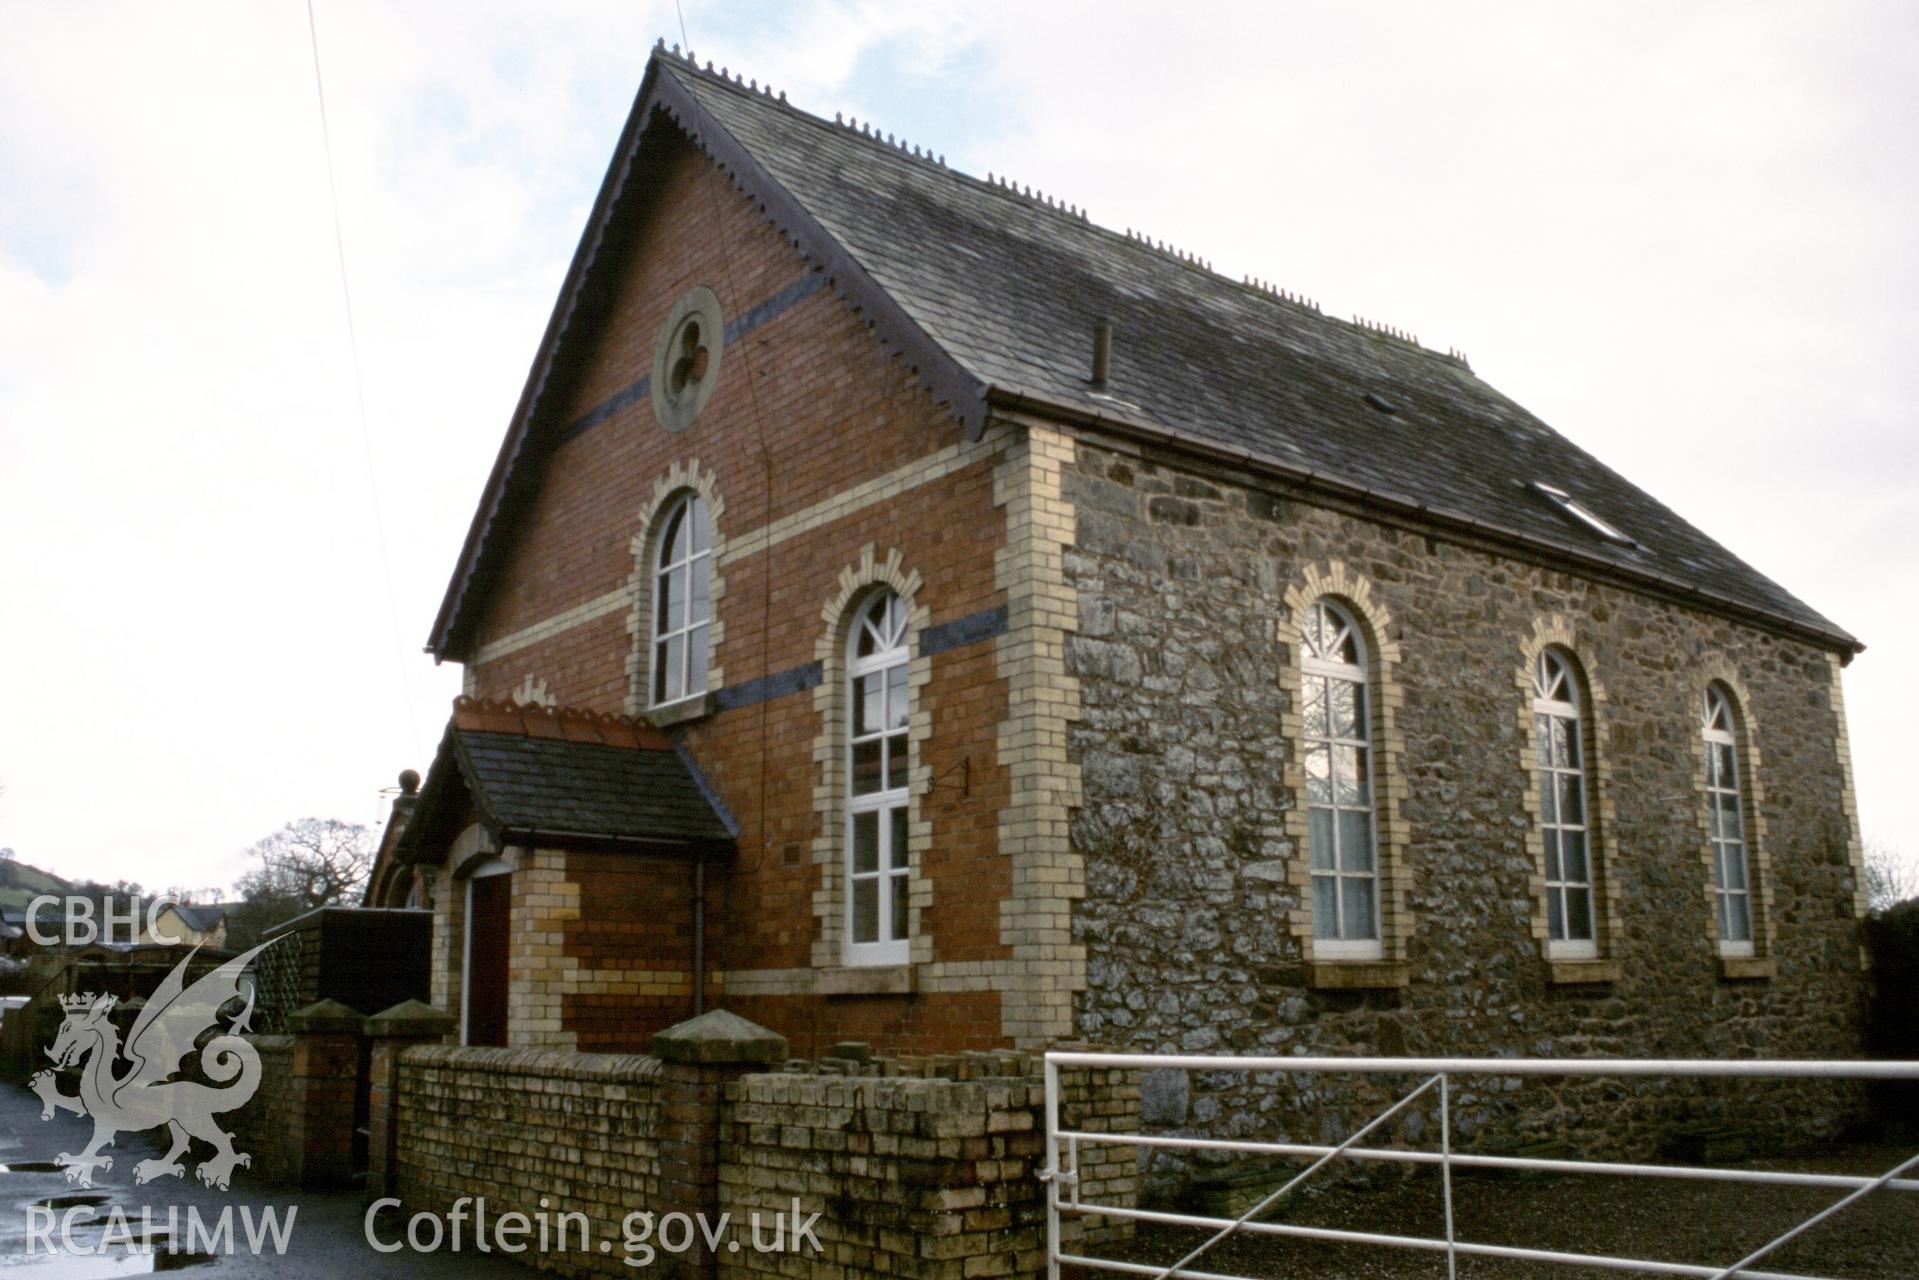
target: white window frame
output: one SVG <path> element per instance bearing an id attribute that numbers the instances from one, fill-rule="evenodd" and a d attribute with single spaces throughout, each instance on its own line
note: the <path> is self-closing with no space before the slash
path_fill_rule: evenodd
<path id="1" fill-rule="evenodd" d="M 667 508 L 660 523 L 651 568 L 651 631 L 648 688 L 649 707 L 668 707 L 705 694 L 710 661 L 712 558 L 712 535 L 710 509 L 699 493 L 685 493 Z M 676 623 L 663 616 L 670 596 L 667 587 L 676 579 L 683 584 L 680 600 L 681 616 Z M 684 520 L 687 528 L 684 554 L 669 560 L 677 527 Z M 691 583 L 704 573 L 707 595 L 696 615 Z M 678 683 L 670 683 L 668 656 L 677 642 L 681 657 Z M 690 675 L 696 650 L 700 658 L 697 683 Z"/>
<path id="2" fill-rule="evenodd" d="M 1755 955 L 1756 921 L 1753 914 L 1752 865 L 1745 815 L 1736 714 L 1729 696 L 1715 686 L 1709 686 L 1705 694 L 1701 732 L 1706 764 L 1709 851 L 1712 859 L 1714 891 L 1713 903 L 1718 935 L 1718 953 L 1727 957 L 1751 957 Z M 1746 938 L 1728 939 L 1725 929 L 1726 914 L 1721 903 L 1732 897 L 1744 898 Z M 1742 871 L 1742 887 L 1729 887 L 1725 870 L 1735 856 Z M 1725 835 L 1718 816 L 1729 808 L 1735 819 L 1735 832 Z M 1731 768 L 1731 779 L 1723 777 L 1718 767 L 1722 751 Z M 1721 801 L 1730 798 L 1730 807 Z"/>
<path id="3" fill-rule="evenodd" d="M 910 925 L 894 931 L 896 908 L 904 915 L 904 897 L 909 891 L 911 859 L 910 837 L 903 851 L 897 847 L 909 824 L 911 690 L 906 605 L 895 592 L 883 589 L 861 604 L 846 637 L 846 808 L 843 867 L 845 887 L 843 960 L 848 966 L 899 965 L 910 960 Z M 894 771 L 895 752 L 905 755 L 897 767 L 903 785 L 859 793 L 855 759 L 860 746 L 877 743 L 881 783 Z M 861 883 L 876 882 L 876 937 L 869 941 L 856 940 L 856 901 Z M 882 710 L 877 724 L 860 733 L 860 705 L 862 681 L 877 681 Z M 855 834 L 860 821 L 869 819 L 874 823 L 874 870 L 857 870 Z M 873 653 L 859 655 L 861 637 L 870 633 L 876 642 Z M 896 710 L 894 699 L 904 701 Z"/>
<path id="4" fill-rule="evenodd" d="M 471 963 L 474 937 L 473 920 L 473 883 L 479 879 L 511 874 L 513 868 L 506 860 L 491 858 L 481 863 L 465 876 L 462 931 L 463 931 L 460 1033 L 460 1044 L 465 1047 L 469 1043 L 468 1032 L 471 992 Z"/>
<path id="5" fill-rule="evenodd" d="M 1534 776 L 1541 793 L 1540 828 L 1545 861 L 1548 926 L 1547 955 L 1554 959 L 1596 959 L 1598 955 L 1599 908 L 1595 865 L 1590 764 L 1586 757 L 1582 695 L 1578 672 L 1570 658 L 1549 648 L 1539 653 L 1534 670 L 1534 695 L 1531 705 L 1535 728 Z M 1580 835 L 1584 856 L 1584 880 L 1565 877 L 1563 833 Z M 1566 909 L 1571 890 L 1586 892 L 1589 938 L 1570 937 L 1571 913 Z M 1567 722 L 1568 762 L 1552 760 L 1550 723 L 1542 724 L 1541 720 Z M 1571 779 L 1580 803 L 1580 821 L 1567 822 L 1560 797 L 1564 792 L 1559 780 Z M 1551 905 L 1556 899 L 1559 906 L 1562 937 L 1551 936 Z M 1549 789 L 1554 799 L 1549 814 L 1544 797 Z"/>
<path id="6" fill-rule="evenodd" d="M 1337 602 L 1321 599 L 1308 606 L 1301 628 L 1301 768 L 1306 780 L 1307 854 L 1311 883 L 1314 958 L 1366 960 L 1384 959 L 1384 945 L 1381 918 L 1383 883 L 1379 858 L 1377 799 L 1372 721 L 1372 695 L 1365 638 L 1355 618 Z M 1371 937 L 1344 937 L 1346 884 L 1359 879 L 1371 883 Z M 1347 813 L 1364 813 L 1366 821 L 1369 870 L 1347 870 L 1340 817 Z M 1332 721 L 1332 691 L 1334 681 L 1355 686 L 1356 736 L 1340 736 Z M 1313 856 L 1312 814 L 1315 809 L 1330 810 L 1334 844 L 1330 868 L 1319 869 Z M 1344 751 L 1355 752 L 1360 798 L 1357 803 L 1340 803 L 1333 761 Z M 1312 733 L 1306 713 L 1314 681 L 1325 681 L 1327 700 L 1325 733 Z M 1334 887 L 1331 935 L 1322 935 L 1318 903 L 1318 883 L 1329 879 Z M 1313 803 L 1313 757 L 1323 750 L 1328 764 L 1325 780 L 1330 803 Z M 1328 623 L 1337 627 L 1330 650 L 1338 654 L 1349 640 L 1353 660 L 1324 656 L 1325 645 L 1312 639 Z"/>

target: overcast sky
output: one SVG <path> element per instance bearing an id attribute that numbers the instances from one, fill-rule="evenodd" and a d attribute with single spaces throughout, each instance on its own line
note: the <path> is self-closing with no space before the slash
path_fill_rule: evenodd
<path id="1" fill-rule="evenodd" d="M 0 844 L 57 873 L 196 887 L 231 883 L 251 841 L 304 814 L 376 822 L 399 769 L 426 766 L 458 681 L 420 648 L 565 267 L 655 38 L 682 39 L 672 4 L 314 3 L 364 390 L 361 427 L 303 0 L 110 5 L 18 0 L 0 7 L 0 782 Z M 1919 7 L 1908 3 L 1394 4 L 725 4 L 682 0 L 692 47 L 827 116 L 842 110 L 943 153 L 956 168 L 1005 174 L 1209 259 L 1470 355 L 1476 370 L 1870 644 L 1846 681 L 1866 836 L 1919 854 L 1919 821 L 1902 805 L 1919 684 L 1913 677 L 1919 320 Z"/>

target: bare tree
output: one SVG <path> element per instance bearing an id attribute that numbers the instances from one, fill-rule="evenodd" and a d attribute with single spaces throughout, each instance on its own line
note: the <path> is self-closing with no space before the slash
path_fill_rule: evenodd
<path id="1" fill-rule="evenodd" d="M 376 839 L 366 826 L 333 819 L 307 818 L 297 820 L 257 842 L 249 852 L 260 864 L 240 879 L 235 887 L 242 902 L 228 914 L 227 947 L 236 950 L 252 945 L 264 929 L 319 908 L 356 903 L 371 872 L 377 849 Z"/>
<path id="2" fill-rule="evenodd" d="M 1869 911 L 1881 913 L 1896 905 L 1919 896 L 1919 873 L 1912 861 L 1896 850 L 1875 841 L 1868 841 L 1865 850 L 1865 874 Z"/>

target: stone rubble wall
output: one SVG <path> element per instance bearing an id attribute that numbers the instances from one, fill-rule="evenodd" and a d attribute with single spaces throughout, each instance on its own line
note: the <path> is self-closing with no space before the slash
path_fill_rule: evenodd
<path id="1" fill-rule="evenodd" d="M 1751 1057 L 1858 1057 L 1862 968 L 1844 742 L 1831 656 L 1813 646 L 1644 595 L 1252 487 L 1245 479 L 1082 440 L 1062 487 L 1078 518 L 1065 569 L 1079 612 L 1067 659 L 1083 708 L 1068 740 L 1085 792 L 1071 832 L 1087 881 L 1073 936 L 1087 950 L 1088 986 L 1076 1002 L 1076 1034 L 1138 1051 L 1285 1054 Z M 1404 743 L 1390 795 L 1406 839 L 1402 893 L 1411 928 L 1390 940 L 1402 984 L 1339 990 L 1302 949 L 1296 768 L 1287 734 L 1288 599 L 1335 575 L 1359 583 L 1393 650 L 1394 727 Z M 1566 982 L 1543 958 L 1517 672 L 1543 619 L 1559 620 L 1607 697 L 1602 752 L 1612 801 L 1602 838 L 1618 932 L 1612 981 Z M 1842 1085 L 1690 1086 L 1657 1081 L 1494 1082 L 1469 1081 L 1455 1097 L 1456 1141 L 1565 1140 L 1589 1155 L 1648 1153 L 1675 1124 L 1729 1122 L 1787 1142 L 1832 1133 L 1856 1113 L 1859 1091 Z M 1771 933 L 1761 944 L 1772 977 L 1726 973 L 1715 953 L 1697 749 L 1698 710 L 1708 677 L 1730 671 L 1746 689 L 1761 777 Z M 1414 1083 L 1205 1074 L 1149 1081 L 1148 1122 L 1164 1132 L 1274 1140 L 1337 1139 Z M 1158 1151 L 1152 1182 L 1169 1185 L 1192 1161 Z M 1422 1114 L 1409 1124 L 1430 1141 L 1435 1116 Z"/>

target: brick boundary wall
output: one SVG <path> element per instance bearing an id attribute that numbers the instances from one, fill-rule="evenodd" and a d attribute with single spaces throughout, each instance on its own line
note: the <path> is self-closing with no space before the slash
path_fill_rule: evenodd
<path id="1" fill-rule="evenodd" d="M 292 1128 L 292 1070 L 294 1042 L 290 1035 L 251 1035 L 244 1037 L 254 1048 L 261 1062 L 260 1082 L 253 1096 L 245 1106 L 220 1118 L 231 1131 L 235 1149 L 252 1157 L 248 1169 L 255 1178 L 281 1184 L 293 1180 L 291 1150 L 286 1138 Z"/>
<path id="2" fill-rule="evenodd" d="M 446 1213 L 461 1196 L 486 1197 L 489 1218 L 510 1212 L 548 1216 L 557 1234 L 559 1213 L 585 1213 L 595 1241 L 615 1241 L 611 1254 L 527 1252 L 519 1259 L 566 1274 L 631 1274 L 618 1247 L 623 1219 L 638 1211 L 658 1211 L 660 1199 L 661 1062 L 636 1055 L 595 1055 L 543 1050 L 421 1046 L 403 1052 L 398 1066 L 397 1195 L 411 1212 Z"/>
<path id="3" fill-rule="evenodd" d="M 860 1045 L 848 1045 L 849 1057 L 789 1063 L 783 1072 L 744 1076 L 727 1087 L 721 1166 L 721 1203 L 738 1219 L 754 1213 L 821 1214 L 813 1230 L 824 1251 L 797 1267 L 793 1255 L 744 1251 L 721 1259 L 720 1276 L 914 1276 L 930 1280 L 1041 1275 L 1045 1272 L 1044 1091 L 1039 1060 L 1015 1053 L 971 1053 L 950 1057 L 871 1059 Z M 1062 1125 L 1094 1131 L 1138 1128 L 1138 1075 L 1130 1071 L 1071 1071 L 1062 1079 Z M 1131 1205 L 1137 1189 L 1135 1148 L 1101 1145 L 1080 1150 L 1080 1192 L 1087 1200 Z M 1127 1239 L 1132 1224 L 1070 1217 L 1062 1221 L 1066 1248 Z"/>
<path id="4" fill-rule="evenodd" d="M 841 1045 L 847 1056 L 745 1074 L 704 1063 L 635 1056 L 434 1046 L 409 1047 L 397 1056 L 395 1194 L 410 1213 L 446 1214 L 461 1197 L 486 1197 L 488 1219 L 513 1211 L 529 1214 L 585 1213 L 593 1249 L 521 1254 L 518 1260 L 567 1275 L 628 1274 L 624 1220 L 633 1213 L 726 1213 L 738 1248 L 709 1256 L 659 1254 L 648 1266 L 660 1275 L 923 1277 L 1040 1276 L 1045 1264 L 1044 1097 L 1039 1060 L 1015 1053 L 876 1059 L 865 1045 Z M 1068 1072 L 1062 1097 L 1063 1124 L 1090 1129 L 1135 1129 L 1139 1118 L 1137 1072 Z M 1118 1145 L 1081 1150 L 1081 1192 L 1088 1198 L 1130 1205 L 1137 1189 L 1135 1149 Z M 777 1215 L 787 1242 L 794 1242 L 795 1209 L 800 1220 L 819 1212 L 813 1231 L 825 1252 L 755 1252 L 752 1218 L 760 1214 L 759 1239 L 772 1246 Z M 1129 1235 L 1130 1225 L 1067 1220 L 1068 1244 L 1106 1242 Z"/>

